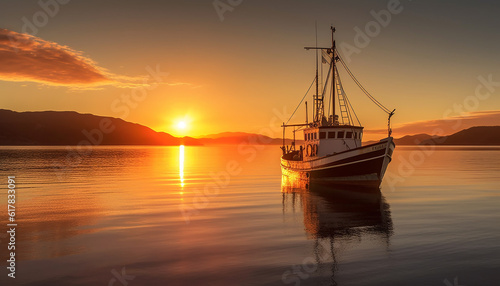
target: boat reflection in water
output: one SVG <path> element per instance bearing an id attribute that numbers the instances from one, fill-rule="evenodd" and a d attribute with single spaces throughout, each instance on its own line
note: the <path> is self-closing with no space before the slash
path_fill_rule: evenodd
<path id="1" fill-rule="evenodd" d="M 347 249 L 356 249 L 351 244 L 360 243 L 365 237 L 367 241 L 376 241 L 382 247 L 388 249 L 390 245 L 390 238 L 393 233 L 392 221 L 390 211 L 390 207 L 378 188 L 348 189 L 314 184 L 310 185 L 301 180 L 295 180 L 291 177 L 283 176 L 281 186 L 283 197 L 283 213 L 286 217 L 290 212 L 295 213 L 298 209 L 302 209 L 304 226 L 308 238 L 314 240 L 313 256 L 316 265 L 313 269 L 315 273 L 308 273 L 312 276 L 318 275 L 322 277 L 331 276 L 331 285 L 336 285 L 335 276 L 338 264 L 337 256 Z M 326 267 L 329 274 L 324 273 Z"/>

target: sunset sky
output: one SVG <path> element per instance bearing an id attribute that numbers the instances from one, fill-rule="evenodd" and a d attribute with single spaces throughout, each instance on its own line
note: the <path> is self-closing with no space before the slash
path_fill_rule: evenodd
<path id="1" fill-rule="evenodd" d="M 319 45 L 330 45 L 330 24 L 337 27 L 336 37 L 340 52 L 348 59 L 350 69 L 370 92 L 389 109 L 397 108 L 393 119 L 394 137 L 431 131 L 441 125 L 447 134 L 474 125 L 500 125 L 500 4 L 496 1 L 390 1 L 226 1 L 113 1 L 44 0 L 40 1 L 0 1 L 0 108 L 18 111 L 68 110 L 105 116 L 118 117 L 178 136 L 197 136 L 228 131 L 259 132 L 284 120 L 276 114 L 293 111 L 314 78 L 314 53 L 303 48 L 315 44 L 315 24 L 317 20 Z M 375 135 L 385 132 L 387 118 L 353 84 L 346 74 L 339 68 L 346 91 L 363 125 Z M 356 34 L 385 10 L 389 11 L 388 5 L 395 11 L 387 23 L 375 24 L 380 30 L 362 47 L 356 45 Z M 305 109 L 301 107 L 292 121 L 298 123 L 305 121 Z M 347 46 L 356 47 L 356 52 L 347 57 Z M 459 115 L 470 116 L 457 121 Z"/>

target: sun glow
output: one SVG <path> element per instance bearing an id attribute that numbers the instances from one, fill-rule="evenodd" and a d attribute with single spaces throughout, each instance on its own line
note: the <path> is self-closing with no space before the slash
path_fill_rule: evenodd
<path id="1" fill-rule="evenodd" d="M 181 130 L 185 130 L 187 128 L 187 124 L 186 121 L 179 121 L 176 126 L 177 128 L 177 129 Z"/>
<path id="2" fill-rule="evenodd" d="M 185 136 L 189 134 L 187 133 L 192 131 L 191 125 L 192 119 L 188 116 L 186 115 L 182 117 L 179 117 L 171 122 L 171 126 L 167 132 L 175 136 Z"/>

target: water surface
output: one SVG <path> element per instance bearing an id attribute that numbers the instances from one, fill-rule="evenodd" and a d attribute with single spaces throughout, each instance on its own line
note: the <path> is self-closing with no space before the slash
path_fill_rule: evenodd
<path id="1" fill-rule="evenodd" d="M 454 285 L 454 279 L 461 285 L 498 285 L 500 262 L 500 177 L 500 149 L 493 147 L 442 147 L 430 150 L 417 147 L 397 147 L 380 192 L 354 193 L 344 190 L 317 187 L 307 190 L 283 184 L 279 164 L 280 149 L 276 146 L 152 147 L 96 147 L 84 155 L 61 147 L 1 147 L 0 175 L 5 183 L 1 185 L 0 205 L 6 210 L 7 176 L 16 176 L 17 198 L 17 279 L 8 278 L 5 266 L 0 272 L 0 285 L 397 285 Z M 8 259 L 7 239 L 1 236 L 0 254 L 2 262 Z M 0 224 L 6 231 L 7 211 L 0 212 Z"/>

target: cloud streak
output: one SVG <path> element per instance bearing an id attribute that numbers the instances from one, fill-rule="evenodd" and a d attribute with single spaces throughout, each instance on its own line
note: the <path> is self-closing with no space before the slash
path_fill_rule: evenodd
<path id="1" fill-rule="evenodd" d="M 494 110 L 492 111 L 480 111 L 464 113 L 462 116 L 454 116 L 441 119 L 422 121 L 412 122 L 393 127 L 393 136 L 398 137 L 406 135 L 411 135 L 424 133 L 432 135 L 449 135 L 464 129 L 476 126 L 496 126 L 500 125 L 500 110 Z M 375 129 L 366 131 L 365 133 L 372 134 L 387 134 L 387 129 Z"/>
<path id="2" fill-rule="evenodd" d="M 137 87 L 144 84 L 144 77 L 137 78 L 115 75 L 100 67 L 94 61 L 87 57 L 83 56 L 83 53 L 72 49 L 68 47 L 33 36 L 15 32 L 5 29 L 0 29 L 0 80 L 8 81 L 27 82 L 35 82 L 53 86 L 66 86 L 74 88 L 96 88 L 106 85 L 111 85 L 119 87 Z"/>

